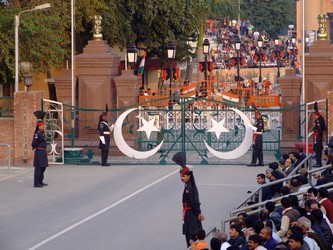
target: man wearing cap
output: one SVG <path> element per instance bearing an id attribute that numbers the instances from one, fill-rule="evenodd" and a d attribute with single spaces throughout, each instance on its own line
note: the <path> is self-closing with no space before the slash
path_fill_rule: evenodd
<path id="1" fill-rule="evenodd" d="M 316 165 L 313 167 L 321 167 L 322 165 L 322 155 L 323 143 L 322 141 L 323 137 L 323 133 L 326 129 L 327 130 L 324 118 L 319 114 L 318 110 L 317 109 L 314 113 L 314 123 L 313 132 L 314 148 L 316 160 Z"/>
<path id="2" fill-rule="evenodd" d="M 262 116 L 259 110 L 256 110 L 255 115 L 256 121 L 256 125 L 254 126 L 258 129 L 253 133 L 253 144 L 252 149 L 253 147 L 252 159 L 251 163 L 246 166 L 264 166 L 263 159 L 263 138 L 264 126 L 264 122 L 262 118 Z M 259 162 L 257 165 L 256 163 L 258 158 Z"/>
<path id="3" fill-rule="evenodd" d="M 110 139 L 111 133 L 114 127 L 113 123 L 110 128 L 107 119 L 107 114 L 108 113 L 104 112 L 100 115 L 98 127 L 99 132 L 99 136 L 100 140 L 99 147 L 101 150 L 101 156 L 102 166 L 111 166 L 107 162 L 109 151 L 110 143 Z"/>
<path id="4" fill-rule="evenodd" d="M 186 165 L 186 156 L 185 152 L 178 152 L 173 156 L 172 160 L 176 163 L 181 166 L 180 173 L 181 181 L 185 184 L 182 198 L 183 208 L 183 234 L 185 235 L 187 246 L 188 247 L 191 245 L 190 240 L 196 241 L 196 235 L 199 229 L 202 229 L 202 225 L 201 221 L 205 219 L 204 215 L 201 213 L 199 195 L 196 185 L 193 173 Z"/>
<path id="5" fill-rule="evenodd" d="M 40 112 L 42 113 L 35 112 L 36 117 L 41 119 L 38 119 L 32 143 L 32 147 L 35 151 L 34 156 L 34 187 L 38 188 L 42 188 L 43 186 L 47 186 L 47 184 L 43 182 L 44 177 L 44 173 L 46 169 L 47 166 L 48 168 L 48 162 L 46 149 L 47 145 L 46 136 L 44 131 L 44 127 L 45 125 L 42 119 L 45 116 L 45 112 Z"/>

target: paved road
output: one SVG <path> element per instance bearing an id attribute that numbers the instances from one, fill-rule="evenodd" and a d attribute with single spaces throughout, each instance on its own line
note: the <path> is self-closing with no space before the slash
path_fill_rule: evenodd
<path id="1" fill-rule="evenodd" d="M 18 168 L 10 178 L 1 177 L 0 184 L 0 215 L 1 219 L 0 228 L 0 249 L 7 250 L 40 249 L 51 250 L 60 249 L 64 250 L 145 249 L 185 249 L 185 241 L 181 231 L 181 198 L 183 187 L 179 177 L 177 166 L 113 166 L 106 168 L 98 166 L 55 165 L 48 168 L 45 174 L 45 181 L 50 185 L 40 189 L 32 188 L 33 180 L 33 168 L 25 169 Z M 195 166 L 193 170 L 196 178 L 202 204 L 202 210 L 206 217 L 203 225 L 205 229 L 215 226 L 220 227 L 222 218 L 227 218 L 230 210 L 242 199 L 246 197 L 247 190 L 254 190 L 256 186 L 256 174 L 264 171 L 265 167 L 249 168 L 245 166 Z"/>

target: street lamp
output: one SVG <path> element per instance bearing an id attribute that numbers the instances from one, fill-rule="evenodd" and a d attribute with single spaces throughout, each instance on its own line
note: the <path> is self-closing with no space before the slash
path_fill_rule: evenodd
<path id="1" fill-rule="evenodd" d="M 279 81 L 278 79 L 280 76 L 280 56 L 279 43 L 279 39 L 277 36 L 274 41 L 276 49 L 277 65 L 278 69 L 277 76 L 277 82 Z"/>
<path id="2" fill-rule="evenodd" d="M 170 88 L 169 92 L 169 96 L 173 95 L 172 94 L 171 88 L 172 86 L 172 79 L 173 75 L 172 68 L 172 60 L 175 59 L 176 49 L 176 48 L 175 44 L 171 41 L 169 41 L 167 45 L 167 49 L 168 59 L 170 59 L 170 65 L 169 72 L 170 72 L 169 76 L 170 80 L 170 84 L 169 88 Z"/>
<path id="3" fill-rule="evenodd" d="M 52 6 L 48 3 L 44 4 L 36 6 L 32 9 L 25 10 L 20 12 L 19 14 L 15 16 L 15 92 L 18 92 L 19 76 L 19 35 L 18 30 L 19 32 L 20 19 L 20 15 L 23 13 L 29 12 L 37 10 L 41 10 L 46 9 L 51 7 Z"/>
<path id="4" fill-rule="evenodd" d="M 259 83 L 262 82 L 262 75 L 261 68 L 262 64 L 261 66 L 262 58 L 262 53 L 263 41 L 261 37 L 259 37 L 258 41 L 257 39 L 257 43 L 259 50 Z"/>
<path id="5" fill-rule="evenodd" d="M 240 52 L 241 42 L 239 37 L 237 36 L 235 41 L 235 45 L 237 54 L 237 80 L 236 80 L 239 86 L 240 80 L 240 60 L 239 62 L 240 58 Z"/>
<path id="6" fill-rule="evenodd" d="M 127 46 L 127 61 L 128 63 L 131 67 L 132 70 L 134 64 L 136 63 L 137 59 L 137 50 L 136 46 L 132 43 Z"/>
<path id="7" fill-rule="evenodd" d="M 309 38 L 310 40 L 309 35 L 306 35 L 305 42 L 305 52 L 308 53 L 309 51 L 308 42 L 309 44 Z"/>
<path id="8" fill-rule="evenodd" d="M 295 64 L 295 53 L 296 39 L 295 35 L 293 35 L 291 39 L 292 47 L 293 51 L 292 52 L 292 65 L 294 68 Z"/>
<path id="9" fill-rule="evenodd" d="M 208 39 L 205 39 L 203 43 L 203 52 L 205 56 L 205 80 L 207 80 L 207 74 L 208 76 L 207 69 L 208 71 L 207 62 L 207 57 L 209 53 L 210 49 L 210 43 Z"/>

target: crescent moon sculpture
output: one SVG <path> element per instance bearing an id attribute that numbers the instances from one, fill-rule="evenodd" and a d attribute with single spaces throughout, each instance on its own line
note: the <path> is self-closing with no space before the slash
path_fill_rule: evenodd
<path id="1" fill-rule="evenodd" d="M 126 142 L 123 137 L 122 128 L 123 122 L 127 115 L 131 113 L 133 111 L 139 109 L 137 108 L 133 108 L 128 110 L 121 114 L 117 120 L 113 131 L 114 139 L 115 143 L 120 151 L 127 156 L 131 158 L 140 159 L 145 159 L 153 155 L 159 151 L 162 145 L 164 140 L 158 145 L 153 149 L 148 151 L 143 151 L 143 152 L 132 149 Z"/>
<path id="2" fill-rule="evenodd" d="M 235 159 L 243 155 L 248 151 L 252 144 L 253 131 L 257 130 L 256 129 L 255 127 L 251 125 L 251 123 L 249 119 L 244 113 L 239 110 L 231 108 L 231 110 L 232 110 L 236 113 L 243 119 L 246 130 L 246 133 L 243 142 L 235 149 L 231 151 L 225 152 L 223 152 L 217 151 L 212 148 L 204 141 L 205 144 L 210 153 L 211 153 L 215 156 L 222 159 Z"/>

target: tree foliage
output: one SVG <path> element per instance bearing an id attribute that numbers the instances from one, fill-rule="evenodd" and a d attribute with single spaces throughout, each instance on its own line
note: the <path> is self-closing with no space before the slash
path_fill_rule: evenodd
<path id="1" fill-rule="evenodd" d="M 277 35 L 281 34 L 282 30 L 286 30 L 287 26 L 291 23 L 295 23 L 295 1 L 285 0 L 276 0 L 272 1 L 264 0 L 242 0 L 241 7 L 241 16 L 246 19 L 250 21 L 259 32 L 266 31 L 269 36 L 273 38 Z"/>

